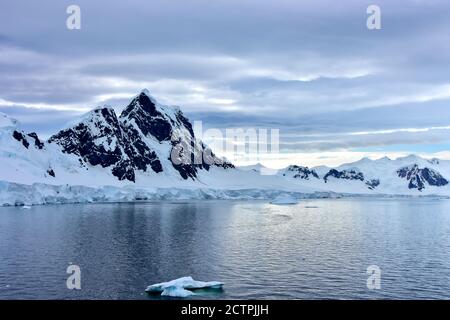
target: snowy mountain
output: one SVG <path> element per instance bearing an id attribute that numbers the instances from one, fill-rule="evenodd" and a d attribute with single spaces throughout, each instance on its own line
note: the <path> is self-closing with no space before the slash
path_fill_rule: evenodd
<path id="1" fill-rule="evenodd" d="M 110 186 L 125 186 L 130 184 L 165 187 L 176 186 L 186 187 L 198 184 L 200 173 L 208 172 L 213 168 L 225 171 L 235 169 L 232 164 L 216 157 L 210 149 L 195 137 L 191 124 L 178 108 L 161 105 L 145 90 L 135 97 L 118 117 L 111 107 L 99 107 L 89 112 L 70 124 L 68 128 L 57 133 L 45 142 L 34 133 L 27 133 L 22 130 L 19 122 L 0 113 L 0 181 L 17 183 L 29 185 L 35 183 L 57 185 Z"/>
<path id="2" fill-rule="evenodd" d="M 239 168 L 218 157 L 201 141 L 196 138 L 191 124 L 178 107 L 165 106 L 157 102 L 146 90 L 142 90 L 124 109 L 120 115 L 107 106 L 94 109 L 45 141 L 39 138 L 37 134 L 23 131 L 19 122 L 0 113 L 0 205 L 36 204 L 47 203 L 157 199 L 212 198 L 231 199 L 267 199 L 283 193 L 288 193 L 297 197 L 325 197 L 344 194 L 357 195 L 429 195 L 450 196 L 450 162 L 437 159 L 428 160 L 415 156 L 410 156 L 393 160 L 386 158 L 375 160 L 366 159 L 334 168 L 322 167 L 311 168 L 295 165 L 279 170 L 269 169 L 260 164 Z"/>
<path id="3" fill-rule="evenodd" d="M 421 195 L 425 194 L 450 195 L 449 181 L 450 175 L 450 161 L 444 161 L 437 159 L 428 160 L 412 155 L 410 156 L 392 160 L 386 157 L 376 160 L 365 158 L 353 163 L 345 164 L 336 168 L 330 168 L 322 166 L 310 169 L 305 167 L 291 166 L 279 172 L 279 174 L 298 184 L 324 189 L 329 191 L 362 194 L 388 194 Z"/>
<path id="4" fill-rule="evenodd" d="M 440 173 L 434 170 L 427 167 L 419 168 L 419 164 L 413 164 L 412 166 L 404 167 L 397 171 L 399 177 L 405 179 L 409 181 L 408 188 L 411 189 L 417 189 L 421 192 L 427 185 L 440 187 L 441 186 L 447 186 L 448 182 Z"/>
<path id="5" fill-rule="evenodd" d="M 119 117 L 116 116 L 114 109 L 106 107 L 95 109 L 84 116 L 72 127 L 61 131 L 49 139 L 49 143 L 59 145 L 64 153 L 80 156 L 80 163 L 108 168 L 114 176 L 121 180 L 136 181 L 137 171 L 160 173 L 173 167 L 183 179 L 195 179 L 199 170 L 209 170 L 211 164 L 225 169 L 234 167 L 229 163 L 225 162 L 211 154 L 211 158 L 206 161 L 203 157 L 205 145 L 196 139 L 190 123 L 179 109 L 158 104 L 145 89 L 130 102 Z M 192 157 L 191 161 L 182 161 L 185 157 Z M 176 160 L 180 160 L 178 164 Z"/>

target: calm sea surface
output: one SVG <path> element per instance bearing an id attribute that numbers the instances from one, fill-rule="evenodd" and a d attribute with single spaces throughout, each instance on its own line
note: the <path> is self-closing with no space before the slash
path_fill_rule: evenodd
<path id="1" fill-rule="evenodd" d="M 29 209 L 13 208 L 0 208 L 0 299 L 156 299 L 143 291 L 148 285 L 189 275 L 199 280 L 225 282 L 224 292 L 208 293 L 197 298 L 208 299 L 365 299 L 450 299 L 450 201 L 433 199 L 328 199 L 324 200 L 305 200 L 294 206 L 278 206 L 259 201 L 236 202 L 230 201 L 203 201 L 41 206 Z M 66 286 L 67 268 L 71 263 L 81 267 L 81 290 L 68 290 Z M 367 289 L 367 266 L 376 265 L 381 269 L 381 290 Z"/>

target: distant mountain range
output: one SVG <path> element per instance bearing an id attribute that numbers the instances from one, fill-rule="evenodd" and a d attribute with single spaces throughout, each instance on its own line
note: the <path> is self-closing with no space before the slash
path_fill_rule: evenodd
<path id="1" fill-rule="evenodd" d="M 450 177 L 450 161 L 442 161 L 437 159 L 427 160 L 414 155 L 393 160 L 386 157 L 376 160 L 372 160 L 365 158 L 356 162 L 342 165 L 336 168 L 330 168 L 322 166 L 315 168 L 309 168 L 294 165 L 280 171 L 281 175 L 291 180 L 296 180 L 305 181 L 302 183 L 312 186 L 321 187 L 328 190 L 338 192 L 347 192 L 364 193 L 364 189 L 369 193 L 402 194 L 409 194 L 440 193 L 449 189 L 449 180 L 445 177 Z"/>
<path id="2" fill-rule="evenodd" d="M 270 191 L 309 194 L 326 194 L 427 195 L 450 196 L 450 161 L 442 161 L 437 159 L 427 160 L 414 155 L 394 160 L 387 158 L 375 160 L 365 159 L 335 168 L 321 167 L 311 168 L 293 165 L 267 176 L 270 171 L 259 165 L 237 168 L 229 162 L 219 158 L 201 141 L 196 138 L 191 123 L 178 108 L 160 104 L 144 89 L 127 105 L 119 116 L 111 107 L 98 107 L 43 142 L 36 133 L 27 133 L 21 130 L 19 122 L 0 113 L 0 205 L 9 205 L 69 202 L 129 200 L 148 197 L 155 193 L 172 193 L 173 198 L 182 197 L 188 193 L 179 190 L 189 190 L 189 197 L 224 198 L 234 197 L 259 198 L 270 196 Z"/>

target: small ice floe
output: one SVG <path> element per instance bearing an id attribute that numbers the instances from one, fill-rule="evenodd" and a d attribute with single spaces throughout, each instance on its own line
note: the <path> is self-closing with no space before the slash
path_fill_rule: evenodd
<path id="1" fill-rule="evenodd" d="M 175 297 L 179 297 L 184 298 L 196 294 L 191 290 L 204 289 L 214 289 L 219 290 L 223 288 L 223 283 L 215 281 L 210 282 L 196 281 L 192 279 L 194 278 L 190 277 L 184 277 L 167 282 L 161 283 L 156 284 L 148 286 L 145 291 L 149 293 L 161 293 L 161 296 Z"/>
<path id="2" fill-rule="evenodd" d="M 279 205 L 284 205 L 297 204 L 298 202 L 298 200 L 292 196 L 288 194 L 282 194 L 278 196 L 269 203 Z"/>

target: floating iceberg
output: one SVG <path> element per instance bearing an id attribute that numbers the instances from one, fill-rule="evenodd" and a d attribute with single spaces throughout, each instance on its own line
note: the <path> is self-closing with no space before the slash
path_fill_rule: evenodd
<path id="1" fill-rule="evenodd" d="M 269 203 L 279 205 L 298 204 L 298 200 L 292 196 L 288 194 L 281 194 L 275 198 Z"/>
<path id="2" fill-rule="evenodd" d="M 215 281 L 210 282 L 196 281 L 192 279 L 194 278 L 190 277 L 184 277 L 167 282 L 161 283 L 156 284 L 148 286 L 145 291 L 149 293 L 161 293 L 161 296 L 178 297 L 187 297 L 196 294 L 190 290 L 203 289 L 222 289 L 224 283 Z"/>
<path id="3" fill-rule="evenodd" d="M 177 286 L 169 286 L 168 288 L 167 286 L 161 294 L 161 296 L 176 297 L 184 298 L 192 295 L 196 295 L 193 292 Z"/>

